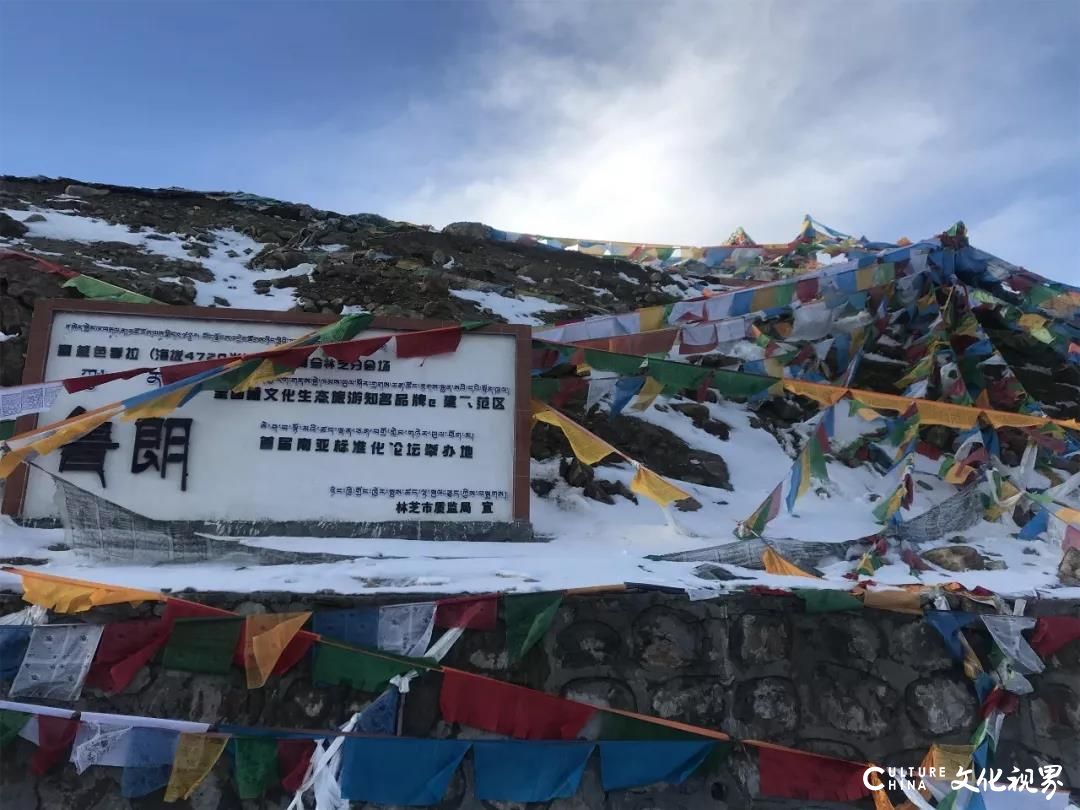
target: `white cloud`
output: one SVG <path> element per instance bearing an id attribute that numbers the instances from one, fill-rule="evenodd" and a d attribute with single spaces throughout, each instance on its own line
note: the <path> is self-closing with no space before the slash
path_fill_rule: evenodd
<path id="1" fill-rule="evenodd" d="M 377 210 L 393 217 L 438 225 L 457 220 L 479 220 L 509 230 L 594 238 L 711 244 L 741 225 L 761 241 L 784 241 L 793 236 L 806 211 L 842 230 L 883 239 L 928 236 L 960 218 L 987 222 L 987 233 L 1005 233 L 1000 217 L 1012 217 L 1037 229 L 1036 242 L 1065 244 L 1067 232 L 1046 233 L 1040 211 L 1060 208 L 1059 191 L 1038 189 L 1040 176 L 1076 172 L 1076 66 L 1061 50 L 1078 7 L 1064 2 L 1002 8 L 968 4 L 758 3 L 601 4 L 533 2 L 492 6 L 492 26 L 452 74 L 421 97 L 403 100 L 401 118 L 354 137 L 324 131 L 304 157 L 281 165 L 272 185 L 307 188 L 292 196 L 344 210 Z M 1000 242 L 1023 252 L 1026 245 L 1003 235 Z M 1040 255 L 1006 256 L 1036 266 Z M 378 181 L 391 166 L 396 182 Z"/>

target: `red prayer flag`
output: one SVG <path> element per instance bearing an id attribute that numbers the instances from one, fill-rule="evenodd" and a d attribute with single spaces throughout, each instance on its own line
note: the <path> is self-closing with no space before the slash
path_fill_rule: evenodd
<path id="1" fill-rule="evenodd" d="M 139 670 L 148 663 L 168 640 L 170 626 L 162 619 L 143 619 L 106 624 L 85 682 L 89 686 L 114 694 L 121 692 L 130 684 Z"/>
<path id="2" fill-rule="evenodd" d="M 1065 616 L 1047 616 L 1038 618 L 1033 633 L 1029 642 L 1030 646 L 1043 658 L 1053 654 L 1072 641 L 1080 639 L 1080 618 Z"/>
<path id="3" fill-rule="evenodd" d="M 1065 535 L 1062 546 L 1063 553 L 1071 549 L 1075 549 L 1080 550 L 1080 530 L 1070 525 L 1066 529 Z"/>
<path id="4" fill-rule="evenodd" d="M 819 279 L 815 277 L 797 281 L 795 285 L 795 298 L 801 302 L 804 303 L 814 300 L 818 295 L 819 289 Z"/>
<path id="5" fill-rule="evenodd" d="M 760 747 L 758 753 L 760 789 L 762 795 L 806 800 L 848 802 L 870 795 L 870 791 L 863 783 L 863 775 L 867 765 L 794 751 L 770 747 Z"/>
<path id="6" fill-rule="evenodd" d="M 587 391 L 589 382 L 585 379 L 577 377 L 566 377 L 559 380 L 558 391 L 551 397 L 551 404 L 557 408 L 561 408 L 565 407 L 575 394 L 581 393 Z"/>
<path id="7" fill-rule="evenodd" d="M 570 740 L 575 738 L 596 711 L 594 707 L 546 694 L 535 690 L 444 667 L 440 701 L 440 708 L 444 721 L 460 723 L 478 729 L 522 739 Z"/>
<path id="8" fill-rule="evenodd" d="M 755 585 L 749 589 L 751 593 L 761 596 L 772 596 L 795 597 L 794 593 L 788 590 L 778 589 L 760 585 Z"/>
<path id="9" fill-rule="evenodd" d="M 286 673 L 304 658 L 318 637 L 316 634 L 306 631 L 299 631 L 290 641 L 271 670 L 272 674 L 279 675 Z"/>
<path id="10" fill-rule="evenodd" d="M 354 363 L 361 357 L 370 355 L 385 345 L 392 336 L 385 336 L 323 345 L 319 347 L 325 355 L 341 363 Z"/>
<path id="11" fill-rule="evenodd" d="M 38 747 L 31 760 L 31 771 L 37 776 L 43 775 L 58 762 L 66 761 L 81 722 L 75 718 L 71 718 L 37 715 L 38 729 Z"/>
<path id="12" fill-rule="evenodd" d="M 1007 715 L 1011 714 L 1017 710 L 1019 703 L 1019 699 L 1017 695 L 1007 692 L 999 687 L 995 687 L 987 697 L 980 709 L 980 716 L 985 719 L 996 709 Z"/>
<path id="13" fill-rule="evenodd" d="M 419 357 L 423 357 L 456 351 L 461 339 L 462 331 L 460 325 L 417 332 L 400 334 L 395 337 L 396 343 L 396 356 L 401 359 Z"/>
<path id="14" fill-rule="evenodd" d="M 443 628 L 461 627 L 471 629 L 489 631 L 495 629 L 498 609 L 498 595 L 486 595 L 475 597 L 459 597 L 441 600 L 436 603 L 435 626 Z"/>
<path id="15" fill-rule="evenodd" d="M 62 384 L 68 393 L 80 392 L 117 379 L 128 379 L 155 370 L 149 367 L 142 367 L 127 370 L 102 374 L 72 378 L 62 380 Z"/>
<path id="16" fill-rule="evenodd" d="M 281 786 L 288 793 L 295 793 L 299 788 L 306 774 L 315 746 L 314 740 L 298 739 L 279 739 L 277 743 L 278 771 L 281 777 Z"/>

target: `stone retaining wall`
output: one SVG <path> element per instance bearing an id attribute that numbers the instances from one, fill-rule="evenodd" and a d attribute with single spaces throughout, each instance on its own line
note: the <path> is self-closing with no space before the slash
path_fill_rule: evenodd
<path id="1" fill-rule="evenodd" d="M 975 692 L 933 629 L 918 617 L 874 610 L 824 615 L 804 614 L 800 600 L 743 594 L 701 603 L 655 591 L 567 598 L 543 642 L 515 665 L 508 665 L 502 627 L 491 633 L 468 631 L 446 659 L 447 664 L 573 698 L 721 729 L 740 737 L 768 740 L 826 754 L 887 765 L 917 765 L 932 742 L 964 744 L 979 722 Z M 246 690 L 239 669 L 224 678 L 163 670 L 158 664 L 142 671 L 125 694 L 110 698 L 87 689 L 79 705 L 81 709 L 253 725 L 317 728 L 336 726 L 375 697 L 343 687 L 315 688 L 307 662 L 259 690 Z M 1019 711 L 1005 721 L 996 767 L 1035 767 L 1047 761 L 1064 765 L 1064 783 L 1080 786 L 1080 644 L 1073 643 L 1048 660 L 1045 674 L 1030 677 L 1036 693 L 1021 699 Z M 558 810 L 601 808 L 608 810 L 744 810 L 765 808 L 838 806 L 759 798 L 753 750 L 736 750 L 724 766 L 678 785 L 603 794 L 593 765 L 574 799 L 551 803 Z M 165 807 L 159 796 L 131 802 L 120 797 L 117 769 L 95 768 L 79 776 L 70 764 L 38 780 L 28 776 L 27 764 L 34 747 L 20 740 L 5 751 L 0 772 L 0 806 L 22 810 L 100 810 Z M 244 612 L 330 609 L 409 599 L 263 594 L 183 594 L 187 598 Z M 405 704 L 403 733 L 418 736 L 486 736 L 443 724 L 438 712 L 439 675 L 433 672 L 415 681 Z M 235 797 L 227 763 L 222 762 L 190 801 L 167 806 L 175 808 L 285 808 L 286 797 L 272 794 L 261 802 L 242 802 Z M 466 760 L 441 807 L 447 810 L 512 807 L 475 801 L 471 791 L 471 767 Z M 1028 614 L 1080 615 L 1080 602 L 1055 601 L 1030 604 Z M 87 620 L 108 621 L 148 614 L 153 607 L 96 609 Z M 985 659 L 989 640 L 985 633 L 973 633 L 975 650 Z M 18 598 L 7 596 L 0 613 L 18 609 Z"/>

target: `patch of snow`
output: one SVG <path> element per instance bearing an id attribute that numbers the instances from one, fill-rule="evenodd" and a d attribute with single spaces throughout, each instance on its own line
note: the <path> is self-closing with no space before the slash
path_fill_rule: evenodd
<path id="1" fill-rule="evenodd" d="M 880 363 L 891 364 L 902 366 L 906 366 L 909 364 L 906 361 L 889 357 L 873 352 L 866 352 L 862 355 L 865 359 Z"/>
<path id="2" fill-rule="evenodd" d="M 15 337 L 15 335 L 10 335 L 3 333 L 5 332 L 0 331 L 0 343 L 4 342 Z"/>
<path id="3" fill-rule="evenodd" d="M 543 321 L 533 317 L 534 313 L 553 312 L 568 309 L 565 305 L 552 302 L 536 297 L 525 295 L 515 298 L 501 295 L 497 293 L 474 290 L 449 290 L 453 296 L 476 303 L 480 308 L 504 319 L 508 322 L 533 326 L 543 325 Z"/>
<path id="4" fill-rule="evenodd" d="M 205 258 L 194 257 L 182 248 L 188 239 L 178 234 L 161 234 L 149 229 L 131 233 L 127 227 L 94 218 L 44 209 L 34 209 L 33 213 L 40 213 L 45 219 L 39 222 L 26 223 L 29 229 L 28 236 L 80 242 L 88 244 L 99 242 L 117 242 L 135 246 L 149 254 L 200 264 L 212 272 L 216 278 L 209 282 L 193 281 L 197 290 L 195 304 L 204 306 L 213 305 L 215 296 L 227 300 L 230 306 L 266 310 L 287 310 L 294 305 L 293 289 L 271 289 L 268 294 L 257 294 L 252 283 L 258 279 L 274 279 L 312 270 L 315 266 L 309 263 L 284 272 L 272 273 L 248 268 L 245 262 L 263 248 L 263 244 L 233 230 L 219 229 L 213 231 L 215 243 L 207 246 L 211 254 Z M 6 208 L 5 212 L 13 216 L 24 212 Z M 105 269 L 123 269 L 118 267 L 96 262 Z M 230 250 L 239 255 L 235 258 L 227 255 Z"/>
<path id="5" fill-rule="evenodd" d="M 318 246 L 318 250 L 319 249 L 328 253 L 332 253 L 348 249 L 348 245 L 338 244 L 327 244 Z"/>
<path id="6" fill-rule="evenodd" d="M 628 275 L 625 272 L 621 271 L 618 273 L 618 277 L 622 280 L 628 283 L 635 285 L 640 285 L 640 281 Z"/>

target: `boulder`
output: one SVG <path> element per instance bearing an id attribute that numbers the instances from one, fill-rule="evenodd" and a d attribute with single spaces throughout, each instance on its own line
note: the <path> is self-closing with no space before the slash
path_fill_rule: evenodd
<path id="1" fill-rule="evenodd" d="M 101 197 L 109 195 L 110 191 L 107 189 L 97 188 L 85 185 L 77 184 L 71 184 L 65 187 L 64 193 L 69 196 L 85 198 L 90 197 Z"/>
<path id="2" fill-rule="evenodd" d="M 19 238 L 25 235 L 29 230 L 25 224 L 4 213 L 0 212 L 0 237 L 11 238 Z"/>

